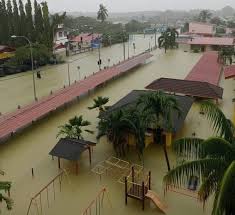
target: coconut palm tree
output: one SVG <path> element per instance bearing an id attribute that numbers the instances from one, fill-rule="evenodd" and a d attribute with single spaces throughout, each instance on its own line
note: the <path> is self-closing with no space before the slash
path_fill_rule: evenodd
<path id="1" fill-rule="evenodd" d="M 136 147 L 139 155 L 143 155 L 143 150 L 145 146 L 145 131 L 146 133 L 148 123 L 151 121 L 150 116 L 135 107 L 128 107 L 123 109 L 114 111 L 107 116 L 101 119 L 98 125 L 98 134 L 97 139 L 100 139 L 101 137 L 106 135 L 109 141 L 113 143 L 114 149 L 118 156 L 125 156 L 125 151 L 127 144 L 126 136 L 127 138 L 127 133 L 133 133 L 136 139 Z"/>
<path id="2" fill-rule="evenodd" d="M 94 132 L 88 129 L 84 129 L 84 131 L 83 128 L 88 126 L 92 124 L 89 121 L 85 120 L 83 120 L 83 116 L 82 115 L 78 116 L 75 116 L 75 117 L 70 119 L 69 122 L 64 125 L 58 127 L 60 128 L 60 129 L 57 135 L 57 137 L 62 136 L 68 138 L 83 139 L 82 135 L 83 131 L 93 134 L 92 133 Z"/>
<path id="3" fill-rule="evenodd" d="M 13 200 L 5 195 L 1 193 L 0 194 L 0 202 L 6 201 L 5 202 L 8 210 L 11 210 L 13 205 Z M 0 191 L 8 191 L 9 193 L 11 186 L 11 182 L 5 181 L 0 181 Z M 0 171 L 0 175 L 4 175 L 5 174 L 1 169 Z M 0 209 L 0 213 L 1 215 L 1 211 Z"/>
<path id="4" fill-rule="evenodd" d="M 174 48 L 176 45 L 176 38 L 178 37 L 179 33 L 173 28 L 167 28 L 167 30 L 163 32 L 159 38 L 158 37 L 158 42 L 159 48 L 164 48 L 165 50 L 165 54 L 167 50 L 167 49 L 172 48 Z"/>
<path id="5" fill-rule="evenodd" d="M 104 105 L 108 103 L 109 99 L 110 98 L 106 97 L 98 96 L 97 98 L 93 99 L 94 103 L 93 106 L 87 108 L 90 109 L 94 109 L 98 108 L 100 112 L 101 111 L 105 111 L 105 109 Z"/>
<path id="6" fill-rule="evenodd" d="M 106 7 L 102 4 L 99 5 L 99 10 L 97 14 L 97 18 L 99 21 L 100 19 L 102 23 L 107 19 L 108 15 L 108 11 Z"/>
<path id="7" fill-rule="evenodd" d="M 235 128 L 231 121 L 227 119 L 223 113 L 215 104 L 208 102 L 204 102 L 201 106 L 201 112 L 205 114 L 205 115 L 212 125 L 218 137 L 212 137 L 205 140 L 198 138 L 184 138 L 174 142 L 173 147 L 177 154 L 187 160 L 182 164 L 169 171 L 164 178 L 164 182 L 167 188 L 172 185 L 179 186 L 179 187 L 189 180 L 192 175 L 200 176 L 199 177 L 201 183 L 198 194 L 199 195 L 199 199 L 205 203 L 208 198 L 213 194 L 215 195 L 212 214 L 214 215 L 235 214 L 235 186 L 234 182 L 235 172 Z"/>
<path id="8" fill-rule="evenodd" d="M 198 18 L 200 22 L 206 22 L 211 19 L 212 14 L 211 13 L 209 10 L 202 10 L 200 13 Z"/>
<path id="9" fill-rule="evenodd" d="M 154 120 L 156 124 L 156 128 L 159 126 L 163 127 L 163 126 L 168 128 L 168 130 L 172 130 L 172 114 L 175 110 L 180 118 L 181 112 L 177 101 L 173 96 L 167 95 L 161 91 L 156 91 L 158 92 L 154 92 L 141 96 L 138 102 L 138 106 L 142 106 L 141 107 L 144 112 L 148 110 L 148 113 Z M 168 172 L 170 169 L 170 165 L 167 152 L 166 146 L 165 142 L 163 145 L 164 153 L 168 169 Z"/>

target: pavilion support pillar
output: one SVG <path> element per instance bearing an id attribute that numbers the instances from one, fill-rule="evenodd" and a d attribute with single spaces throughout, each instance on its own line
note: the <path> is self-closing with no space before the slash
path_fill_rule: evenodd
<path id="1" fill-rule="evenodd" d="M 167 132 L 166 134 L 165 132 L 166 140 L 165 138 L 166 144 L 166 146 L 169 147 L 172 145 L 172 133 Z"/>
<path id="2" fill-rule="evenodd" d="M 61 169 L 61 167 L 60 158 L 58 156 L 58 168 Z"/>
<path id="3" fill-rule="evenodd" d="M 91 158 L 92 154 L 91 156 L 91 147 L 88 147 L 89 157 L 90 167 L 91 165 L 92 159 Z"/>

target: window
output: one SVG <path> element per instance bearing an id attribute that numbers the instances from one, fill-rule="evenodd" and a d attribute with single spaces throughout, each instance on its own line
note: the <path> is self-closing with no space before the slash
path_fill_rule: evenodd
<path id="1" fill-rule="evenodd" d="M 68 32 L 64 31 L 64 37 L 67 37 L 67 33 Z"/>
<path id="2" fill-rule="evenodd" d="M 59 36 L 59 37 L 63 37 L 63 32 L 58 32 Z"/>

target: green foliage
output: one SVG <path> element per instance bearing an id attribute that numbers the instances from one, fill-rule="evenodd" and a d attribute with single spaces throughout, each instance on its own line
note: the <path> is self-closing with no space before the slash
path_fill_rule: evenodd
<path id="1" fill-rule="evenodd" d="M 231 65 L 232 61 L 232 58 L 235 54 L 235 52 L 234 47 L 224 47 L 220 49 L 219 54 L 219 59 L 218 59 L 220 63 L 225 64 L 227 64 L 228 59 L 229 60 Z"/>
<path id="2" fill-rule="evenodd" d="M 176 40 L 176 39 L 179 35 L 179 34 L 176 30 L 175 28 L 167 28 L 167 30 L 161 34 L 162 35 L 158 38 L 158 42 L 159 48 L 164 48 L 166 53 L 166 50 L 170 48 L 172 49 L 176 47 L 177 47 Z"/>
<path id="3" fill-rule="evenodd" d="M 213 128 L 218 135 L 223 138 L 229 142 L 234 142 L 234 136 L 235 134 L 234 129 L 235 131 L 234 125 L 230 122 L 232 121 L 228 120 L 221 110 L 219 109 L 217 105 L 209 101 L 204 101 L 201 105 L 201 112 L 203 112 L 211 124 L 212 124 Z"/>
<path id="4" fill-rule="evenodd" d="M 37 61 L 37 64 L 38 66 L 47 64 L 49 62 L 51 55 L 48 51 L 47 47 L 45 45 L 39 44 L 33 44 L 32 51 L 33 49 L 33 57 L 34 61 Z M 15 54 L 15 55 L 11 60 L 11 62 L 17 65 L 24 65 L 26 64 L 31 65 L 30 47 L 28 46 L 22 46 L 24 47 L 17 48 Z"/>
<path id="5" fill-rule="evenodd" d="M 198 20 L 198 21 L 202 22 L 206 22 L 211 19 L 212 13 L 208 10 L 203 10 L 199 13 Z"/>
<path id="6" fill-rule="evenodd" d="M 178 104 L 177 100 L 173 96 L 167 95 L 163 92 L 162 91 L 159 91 L 155 92 L 149 93 L 140 97 L 138 103 L 137 101 L 138 106 L 142 108 L 144 112 L 145 111 L 149 111 L 148 112 L 155 120 L 158 125 L 159 126 L 163 127 L 167 126 L 170 131 L 172 127 L 172 114 L 174 110 L 178 113 L 178 117 L 182 116 L 181 115 L 181 111 Z"/>
<path id="7" fill-rule="evenodd" d="M 145 133 L 147 129 L 147 125 L 151 122 L 150 115 L 149 115 L 135 107 L 128 107 L 123 109 L 114 111 L 109 114 L 100 120 L 98 126 L 98 132 L 97 139 L 100 139 L 101 137 L 106 135 L 109 141 L 113 143 L 114 149 L 118 156 L 125 156 L 126 152 L 127 141 L 126 139 L 128 133 L 132 133 L 136 139 L 136 148 L 139 154 L 142 154 L 145 146 Z"/>
<path id="8" fill-rule="evenodd" d="M 92 131 L 88 129 L 83 129 L 83 128 L 88 126 L 92 124 L 89 121 L 85 120 L 83 120 L 83 116 L 82 115 L 78 116 L 74 116 L 76 117 L 70 119 L 69 122 L 64 125 L 58 127 L 60 129 L 57 135 L 58 138 L 60 136 L 68 138 L 83 139 L 82 135 L 83 131 L 93 134 L 93 131 Z"/>
<path id="9" fill-rule="evenodd" d="M 150 27 L 149 24 L 138 22 L 140 21 L 134 20 L 132 20 L 126 24 L 125 27 L 125 28 L 127 32 L 136 33 L 142 33 L 145 28 Z"/>
<path id="10" fill-rule="evenodd" d="M 89 109 L 92 110 L 90 109 L 94 109 L 98 108 L 100 110 L 98 111 L 103 111 L 105 110 L 104 105 L 108 103 L 109 102 L 109 98 L 108 97 L 104 97 L 98 96 L 97 98 L 93 99 L 94 103 L 93 106 L 87 108 Z"/>
<path id="11" fill-rule="evenodd" d="M 5 202 L 8 210 L 11 210 L 13 206 L 13 200 L 9 197 L 6 196 L 1 193 L 0 194 L 0 202 L 6 201 Z M 4 181 L 0 181 L 0 191 L 2 191 L 9 192 L 11 188 L 11 182 Z M 6 174 L 4 172 L 0 170 L 0 174 L 2 175 Z M 1 214 L 1 209 L 0 212 Z"/>
<path id="12" fill-rule="evenodd" d="M 178 153 L 176 154 L 187 161 L 167 173 L 167 174 L 163 179 L 167 190 L 169 186 L 182 186 L 189 182 L 190 176 L 198 176 L 201 183 L 198 194 L 199 195 L 199 199 L 205 203 L 209 196 L 215 194 L 215 196 L 212 215 L 235 214 L 235 209 L 234 205 L 235 199 L 235 188 L 234 184 L 235 170 L 235 165 L 234 161 L 235 157 L 234 126 L 224 115 L 220 109 L 215 105 L 209 102 L 206 102 L 201 105 L 201 112 L 202 110 L 211 123 L 216 133 L 220 134 L 220 137 L 212 137 L 205 140 L 197 138 L 185 138 L 175 141 L 173 145 L 174 150 Z"/>
<path id="13" fill-rule="evenodd" d="M 53 30 L 57 24 L 61 24 L 65 18 L 66 12 L 61 15 L 57 14 L 50 15 L 48 7 L 46 2 L 41 2 L 40 4 L 35 0 L 34 1 L 34 12 L 32 12 L 32 7 L 31 0 L 27 0 L 24 6 L 23 0 L 19 0 L 18 5 L 16 0 L 8 0 L 6 5 L 5 0 L 0 0 L 0 44 L 9 45 L 20 46 L 28 43 L 24 40 L 20 42 L 18 40 L 12 40 L 11 35 L 24 36 L 28 37 L 31 42 L 40 43 L 45 45 L 48 47 L 48 51 L 51 52 L 53 44 Z"/>
<path id="14" fill-rule="evenodd" d="M 106 7 L 102 4 L 99 5 L 99 10 L 97 14 L 97 20 L 100 20 L 102 23 L 107 19 L 108 15 L 108 11 Z"/>

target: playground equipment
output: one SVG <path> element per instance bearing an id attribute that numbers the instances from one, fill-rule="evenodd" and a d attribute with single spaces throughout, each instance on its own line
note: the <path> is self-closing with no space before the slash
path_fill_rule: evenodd
<path id="1" fill-rule="evenodd" d="M 55 177 L 45 186 L 37 193 L 31 198 L 28 208 L 27 213 L 27 215 L 32 214 L 42 215 L 44 210 L 43 209 L 44 202 L 46 204 L 49 209 L 50 200 L 50 196 L 55 202 L 56 196 L 55 185 L 56 183 L 59 184 L 59 190 L 61 193 L 62 180 L 64 175 L 68 176 L 66 170 L 64 170 L 61 172 Z M 43 197 L 45 197 L 46 195 L 46 200 L 45 198 L 43 202 Z M 53 194 L 49 195 L 50 191 Z M 35 212 L 36 209 L 36 214 Z"/>
<path id="2" fill-rule="evenodd" d="M 111 202 L 109 198 L 107 189 L 104 187 L 97 195 L 95 199 L 91 201 L 87 208 L 83 211 L 81 215 L 92 215 L 94 211 L 94 214 L 96 215 L 101 215 L 103 206 L 104 198 L 105 194 L 106 194 L 110 207 L 112 208 Z"/>
<path id="3" fill-rule="evenodd" d="M 127 204 L 128 197 L 136 199 L 142 202 L 142 208 L 144 211 L 145 205 L 145 199 L 148 198 L 153 201 L 154 204 L 164 213 L 166 213 L 166 207 L 161 201 L 157 194 L 151 190 L 151 173 L 149 170 L 148 175 L 145 175 L 143 171 L 142 174 L 136 174 L 134 167 L 132 167 L 131 172 L 131 177 L 125 177 L 125 202 L 126 206 Z"/>
<path id="4" fill-rule="evenodd" d="M 99 175 L 101 181 L 101 179 L 102 175 L 107 174 L 105 175 L 110 175 L 116 179 L 119 183 L 124 184 L 124 180 L 126 176 L 129 177 L 130 177 L 132 167 L 134 167 L 136 173 L 138 173 L 138 174 L 144 171 L 144 170 L 143 166 L 135 164 L 133 164 L 127 161 L 111 156 L 112 157 L 110 157 L 104 161 L 101 162 L 95 166 L 92 170 L 95 174 Z"/>

